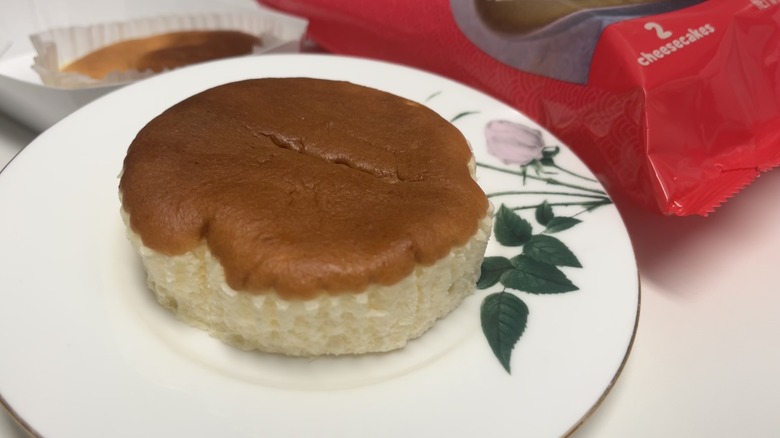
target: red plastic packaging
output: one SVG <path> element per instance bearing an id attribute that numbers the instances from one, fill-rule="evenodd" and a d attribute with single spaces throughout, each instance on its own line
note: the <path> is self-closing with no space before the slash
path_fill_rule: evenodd
<path id="1" fill-rule="evenodd" d="M 570 37 L 543 49 L 528 44 L 539 32 L 518 36 L 505 29 L 486 29 L 472 9 L 497 4 L 496 0 L 374 0 L 366 3 L 349 0 L 260 0 L 267 5 L 309 19 L 308 36 L 329 52 L 384 60 L 413 66 L 461 81 L 509 103 L 550 130 L 586 162 L 610 191 L 620 190 L 639 203 L 668 215 L 706 215 L 760 174 L 780 163 L 780 0 L 644 0 L 647 13 L 627 16 L 608 12 L 628 9 L 592 9 L 581 19 L 557 25 L 567 33 L 601 16 L 591 47 L 586 37 Z M 538 66 L 547 73 L 529 73 L 513 65 L 513 57 L 525 53 L 532 70 Z M 510 42 L 496 52 L 496 36 Z M 587 0 L 559 0 L 563 4 L 576 4 Z M 525 4 L 539 0 L 509 0 Z"/>

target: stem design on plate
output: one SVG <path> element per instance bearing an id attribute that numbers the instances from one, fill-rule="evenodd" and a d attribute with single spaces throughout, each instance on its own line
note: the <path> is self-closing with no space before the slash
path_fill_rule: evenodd
<path id="1" fill-rule="evenodd" d="M 500 198 L 501 202 L 494 217 L 493 238 L 503 247 L 512 251 L 513 256 L 485 256 L 476 289 L 486 290 L 500 286 L 500 290 L 489 293 L 483 300 L 480 311 L 482 330 L 489 345 L 502 367 L 511 374 L 511 353 L 527 328 L 530 310 L 522 298 L 523 294 L 543 295 L 569 293 L 580 289 L 565 275 L 569 269 L 582 269 L 581 262 L 558 235 L 582 222 L 578 216 L 613 203 L 595 179 L 564 168 L 554 161 L 561 152 L 561 147 L 545 145 L 541 130 L 507 120 L 490 120 L 484 130 L 487 150 L 489 154 L 503 162 L 504 166 L 477 161 L 477 166 L 483 169 L 517 177 L 517 188 L 486 194 L 494 202 Z M 474 112 L 460 112 L 454 121 Z M 570 214 L 559 214 L 562 208 Z M 544 187 L 555 186 L 554 191 Z"/>

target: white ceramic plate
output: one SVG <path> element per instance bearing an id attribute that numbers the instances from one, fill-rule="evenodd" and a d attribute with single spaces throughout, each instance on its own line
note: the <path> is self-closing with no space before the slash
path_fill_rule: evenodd
<path id="1" fill-rule="evenodd" d="M 0 395 L 16 417 L 36 433 L 51 437 L 252 436 L 414 437 L 419 436 L 561 436 L 574 429 L 597 406 L 616 379 L 628 353 L 635 330 L 639 300 L 637 269 L 629 239 L 616 209 L 598 192 L 602 190 L 592 177 L 575 155 L 518 112 L 476 91 L 440 77 L 399 66 L 350 58 L 307 55 L 273 55 L 216 62 L 180 70 L 131 85 L 85 106 L 37 138 L 0 175 L 0 358 Z M 139 129 L 161 111 L 190 95 L 221 83 L 263 76 L 309 76 L 346 80 L 389 91 L 426 104 L 459 127 L 471 142 L 479 164 L 478 179 L 497 207 L 504 205 L 502 225 L 527 223 L 533 234 L 557 239 L 548 256 L 566 247 L 583 267 L 560 266 L 533 287 L 559 287 L 567 281 L 579 289 L 562 294 L 532 293 L 506 288 L 513 304 L 523 301 L 528 310 L 527 327 L 512 351 L 509 374 L 494 355 L 479 322 L 482 299 L 505 289 L 500 283 L 479 291 L 429 332 L 400 351 L 383 354 L 308 360 L 235 350 L 178 321 L 154 302 L 144 285 L 144 276 L 120 220 L 117 185 L 125 150 Z M 537 237 L 536 245 L 504 246 L 493 237 L 487 256 L 511 258 L 551 240 Z M 488 151 L 486 126 L 494 119 L 526 126 L 505 125 L 504 142 L 492 142 Z M 547 157 L 561 146 L 554 158 L 520 166 L 524 156 L 539 154 L 542 146 Z M 524 289 L 516 274 L 508 284 Z M 570 185 L 549 185 L 549 177 Z"/>

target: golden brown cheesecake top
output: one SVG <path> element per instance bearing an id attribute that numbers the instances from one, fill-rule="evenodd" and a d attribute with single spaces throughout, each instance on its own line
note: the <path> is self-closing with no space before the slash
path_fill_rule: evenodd
<path id="1" fill-rule="evenodd" d="M 425 106 L 388 93 L 350 83 L 306 78 L 267 78 L 230 83 L 201 92 L 171 107 L 146 125 L 129 146 L 120 183 L 124 209 L 129 213 L 132 229 L 139 234 L 147 247 L 171 256 L 191 251 L 204 240 L 225 269 L 228 284 L 235 290 L 256 293 L 272 288 L 286 298 L 312 298 L 319 290 L 330 293 L 359 292 L 371 283 L 390 285 L 409 275 L 418 263 L 429 266 L 472 238 L 488 209 L 487 198 L 472 177 L 468 166 L 473 154 L 460 131 Z"/>
<path id="2" fill-rule="evenodd" d="M 261 45 L 261 40 L 256 36 L 237 31 L 221 30 L 211 30 L 207 31 L 195 31 L 175 32 L 151 36 L 146 38 L 127 40 L 107 46 L 90 53 L 62 68 L 64 72 L 80 73 L 96 79 L 102 79 L 111 72 L 121 72 L 133 70 L 157 72 L 211 60 L 244 55 L 252 53 L 253 47 Z"/>

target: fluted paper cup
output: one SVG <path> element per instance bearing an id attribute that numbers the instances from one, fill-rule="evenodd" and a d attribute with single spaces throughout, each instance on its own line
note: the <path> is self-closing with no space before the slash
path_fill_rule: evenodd
<path id="1" fill-rule="evenodd" d="M 32 67 L 39 75 L 44 85 L 60 88 L 88 88 L 129 83 L 162 72 L 142 71 L 132 71 L 114 72 L 99 80 L 82 74 L 61 71 L 63 67 L 87 54 L 106 46 L 123 41 L 148 37 L 173 32 L 215 30 L 228 30 L 239 31 L 259 37 L 263 43 L 255 47 L 254 54 L 266 52 L 288 42 L 300 39 L 305 30 L 305 22 L 280 15 L 262 12 L 254 13 L 240 12 L 242 13 L 219 13 L 192 15 L 169 16 L 137 19 L 131 21 L 106 23 L 87 26 L 79 26 L 50 29 L 30 36 L 33 45 L 37 53 Z"/>

